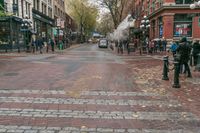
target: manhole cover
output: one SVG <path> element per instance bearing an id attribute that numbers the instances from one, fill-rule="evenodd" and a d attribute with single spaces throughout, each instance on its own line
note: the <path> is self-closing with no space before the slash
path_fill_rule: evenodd
<path id="1" fill-rule="evenodd" d="M 17 73 L 7 73 L 3 74 L 3 76 L 17 76 L 19 74 Z"/>

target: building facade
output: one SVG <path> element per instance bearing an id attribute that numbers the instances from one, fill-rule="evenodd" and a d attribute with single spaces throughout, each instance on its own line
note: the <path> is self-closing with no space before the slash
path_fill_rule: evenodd
<path id="1" fill-rule="evenodd" d="M 53 38 L 59 40 L 59 39 L 63 40 L 71 31 L 71 29 L 74 25 L 73 21 L 70 16 L 66 13 L 65 8 L 65 1 L 63 0 L 0 0 L 0 49 L 3 49 L 7 51 L 7 49 L 28 49 L 27 45 L 31 46 L 31 41 L 33 38 L 42 37 L 45 43 L 46 42 L 47 42 L 49 38 Z M 4 14 L 6 15 L 1 16 L 2 12 L 6 13 Z M 28 22 L 28 27 L 25 23 L 25 21 Z M 25 28 L 29 28 L 27 29 L 23 29 Z"/>
<path id="2" fill-rule="evenodd" d="M 32 18 L 32 0 L 1 0 L 1 7 L 3 7 L 3 11 L 6 15 L 0 17 L 0 49 L 5 49 L 6 51 L 9 49 L 14 49 L 18 48 L 19 49 L 20 47 L 25 48 L 25 36 L 23 32 L 21 32 L 21 24 L 23 23 L 23 19 L 25 18 L 31 22 Z M 30 26 L 32 26 L 31 24 Z M 27 38 L 28 40 L 28 37 Z"/>
<path id="3" fill-rule="evenodd" d="M 47 41 L 47 39 L 52 37 L 52 28 L 54 27 L 54 23 L 53 6 L 53 0 L 33 0 L 33 7 L 32 11 L 33 17 L 33 25 L 34 31 L 37 35 L 42 37 L 45 40 L 43 41 Z"/>
<path id="4" fill-rule="evenodd" d="M 200 31 L 199 33 L 200 27 L 200 21 L 199 16 L 200 8 L 197 8 L 193 10 L 190 9 L 190 4 L 193 3 L 191 0 L 136 0 L 135 5 L 135 15 L 137 19 L 136 23 L 136 27 L 139 28 L 141 23 L 142 18 L 146 15 L 150 21 L 149 36 L 150 39 L 159 38 L 164 38 L 168 40 L 179 40 L 182 36 L 186 36 L 187 38 L 191 40 L 196 39 L 200 39 Z"/>
<path id="5" fill-rule="evenodd" d="M 54 0 L 54 9 L 53 7 L 54 15 L 55 24 L 54 31 L 54 37 L 56 41 L 57 44 L 60 40 L 64 40 L 65 38 L 66 30 L 64 29 L 66 29 L 65 25 L 66 23 L 66 19 L 65 14 L 66 16 L 65 7 L 65 1 L 63 0 Z"/>

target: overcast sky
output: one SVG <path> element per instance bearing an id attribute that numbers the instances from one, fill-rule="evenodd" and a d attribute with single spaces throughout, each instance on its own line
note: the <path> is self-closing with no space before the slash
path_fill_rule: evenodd
<path id="1" fill-rule="evenodd" d="M 99 7 L 99 12 L 100 18 L 98 19 L 101 19 L 101 16 L 107 12 L 109 12 L 108 9 L 102 7 L 98 4 L 97 0 L 89 0 L 89 2 Z"/>

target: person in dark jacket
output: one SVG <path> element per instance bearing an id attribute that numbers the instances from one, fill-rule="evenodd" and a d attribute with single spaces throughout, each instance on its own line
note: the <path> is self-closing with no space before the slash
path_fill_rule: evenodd
<path id="1" fill-rule="evenodd" d="M 190 54 L 191 48 L 188 43 L 187 40 L 187 38 L 185 37 L 183 37 L 180 42 L 180 44 L 178 48 L 177 49 L 177 50 L 180 55 L 180 65 L 179 69 L 180 68 L 184 65 L 185 69 L 185 73 L 188 73 L 187 77 L 192 77 L 189 65 L 188 66 L 188 62 L 190 58 Z"/>
<path id="2" fill-rule="evenodd" d="M 44 46 L 43 40 L 41 36 L 40 35 L 37 41 L 37 44 L 40 50 L 41 55 L 42 54 L 43 44 Z"/>
<path id="3" fill-rule="evenodd" d="M 192 47 L 193 48 L 193 52 L 192 52 L 194 60 L 194 66 L 196 66 L 197 65 L 198 55 L 200 52 L 200 45 L 198 40 L 196 41 L 195 41 Z"/>
<path id="4" fill-rule="evenodd" d="M 52 49 L 52 53 L 54 53 L 55 45 L 54 40 L 52 39 L 50 39 L 51 49 Z"/>

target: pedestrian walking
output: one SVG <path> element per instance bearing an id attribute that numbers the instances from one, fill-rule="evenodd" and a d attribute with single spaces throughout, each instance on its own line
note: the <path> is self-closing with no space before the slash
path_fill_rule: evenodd
<path id="1" fill-rule="evenodd" d="M 153 54 L 154 50 L 155 44 L 153 40 L 151 40 L 149 44 L 149 53 L 152 54 Z"/>
<path id="2" fill-rule="evenodd" d="M 163 36 L 162 45 L 162 51 L 166 51 L 167 42 L 165 38 Z"/>
<path id="3" fill-rule="evenodd" d="M 49 37 L 47 44 L 46 51 L 48 54 L 49 49 L 51 45 L 51 39 Z"/>
<path id="4" fill-rule="evenodd" d="M 53 39 L 50 39 L 50 41 L 52 53 L 54 53 L 55 45 L 55 43 Z"/>
<path id="5" fill-rule="evenodd" d="M 181 72 L 183 64 L 185 69 L 184 73 L 186 73 L 184 74 L 188 73 L 187 76 L 188 77 L 192 77 L 189 65 L 188 64 L 189 59 L 190 57 L 190 53 L 191 49 L 187 41 L 187 39 L 188 38 L 185 37 L 181 38 L 180 45 L 177 49 L 177 50 L 180 55 L 180 56 L 179 72 Z"/>
<path id="6" fill-rule="evenodd" d="M 194 61 L 194 66 L 196 66 L 197 65 L 198 55 L 200 52 L 200 44 L 198 40 L 196 40 L 193 44 L 192 49 L 193 47 L 193 52 L 192 53 Z"/>
<path id="7" fill-rule="evenodd" d="M 158 53 L 157 52 L 159 48 L 159 46 L 158 41 L 154 40 L 154 53 Z"/>
<path id="8" fill-rule="evenodd" d="M 32 53 L 35 53 L 36 45 L 36 39 L 34 38 L 32 38 L 31 43 L 31 47 Z"/>
<path id="9" fill-rule="evenodd" d="M 178 44 L 177 43 L 173 41 L 172 43 L 171 41 L 170 51 L 172 52 L 173 56 L 174 57 L 175 57 L 178 46 Z"/>
<path id="10" fill-rule="evenodd" d="M 158 46 L 160 53 L 162 50 L 162 42 L 160 38 L 158 41 Z"/>
<path id="11" fill-rule="evenodd" d="M 40 35 L 37 41 L 37 44 L 40 50 L 40 54 L 44 53 L 43 52 L 42 53 L 44 44 L 42 37 Z"/>

